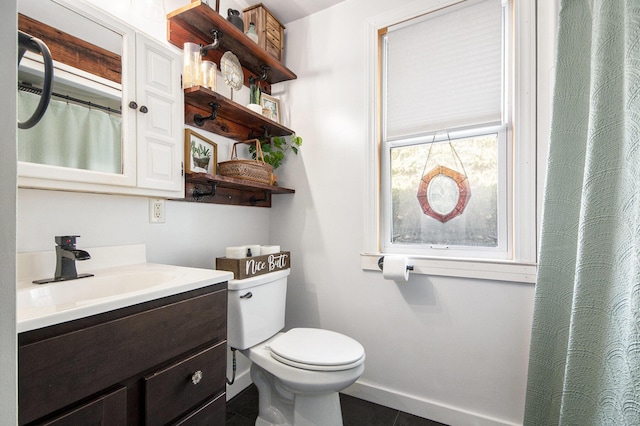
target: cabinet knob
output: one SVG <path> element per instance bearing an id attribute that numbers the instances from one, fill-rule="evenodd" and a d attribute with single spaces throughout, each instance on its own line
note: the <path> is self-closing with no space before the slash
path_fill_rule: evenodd
<path id="1" fill-rule="evenodd" d="M 137 103 L 134 101 L 130 101 L 128 105 L 131 109 L 137 109 L 138 107 Z"/>
<path id="2" fill-rule="evenodd" d="M 203 374 L 201 370 L 198 370 L 192 375 L 191 380 L 194 385 L 196 385 L 202 380 L 203 376 Z"/>
<path id="3" fill-rule="evenodd" d="M 148 112 L 148 108 L 147 107 L 143 105 L 143 107 L 142 105 L 139 109 L 139 111 L 142 113 L 146 113 Z"/>

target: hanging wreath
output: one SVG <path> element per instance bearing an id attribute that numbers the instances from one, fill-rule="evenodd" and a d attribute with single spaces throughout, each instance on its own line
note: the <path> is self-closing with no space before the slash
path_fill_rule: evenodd
<path id="1" fill-rule="evenodd" d="M 442 165 L 438 165 L 425 174 L 423 169 L 423 175 L 419 184 L 417 196 L 420 205 L 424 214 L 440 221 L 444 223 L 462 214 L 468 203 L 471 196 L 471 192 L 468 178 L 462 163 L 449 138 L 449 145 L 455 160 L 459 163 L 463 173 L 457 171 Z M 430 147 L 424 169 L 426 170 L 427 165 L 431 151 Z"/>

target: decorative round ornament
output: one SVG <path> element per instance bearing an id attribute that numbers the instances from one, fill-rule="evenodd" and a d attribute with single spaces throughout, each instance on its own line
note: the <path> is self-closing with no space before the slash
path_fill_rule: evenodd
<path id="1" fill-rule="evenodd" d="M 237 91 L 242 88 L 244 80 L 244 76 L 241 65 L 238 59 L 231 51 L 226 51 L 223 55 L 220 61 L 220 68 L 226 84 Z"/>
<path id="2" fill-rule="evenodd" d="M 470 188 L 467 176 L 445 166 L 439 165 L 423 176 L 420 182 L 417 197 L 424 214 L 434 218 L 443 223 L 448 221 L 462 214 L 471 196 Z"/>

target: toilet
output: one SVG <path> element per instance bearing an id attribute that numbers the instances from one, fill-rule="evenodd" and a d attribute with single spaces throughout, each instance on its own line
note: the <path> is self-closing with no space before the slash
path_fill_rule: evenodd
<path id="1" fill-rule="evenodd" d="M 364 371 L 365 352 L 361 344 L 349 337 L 336 332 L 314 328 L 294 328 L 283 333 L 284 324 L 287 281 L 290 270 L 286 269 L 240 280 L 231 280 L 228 284 L 228 346 L 240 350 L 252 363 L 250 373 L 259 395 L 259 414 L 255 426 L 343 426 L 339 396 L 339 392 L 354 383 Z"/>

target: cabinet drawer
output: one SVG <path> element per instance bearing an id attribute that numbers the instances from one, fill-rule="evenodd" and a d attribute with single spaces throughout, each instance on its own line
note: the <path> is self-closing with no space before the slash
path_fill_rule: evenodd
<path id="1" fill-rule="evenodd" d="M 266 31 L 268 35 L 268 38 L 274 42 L 274 44 L 280 45 L 281 39 L 281 34 L 282 28 L 279 22 L 273 18 L 270 14 L 267 14 L 266 19 Z"/>
<path id="2" fill-rule="evenodd" d="M 126 424 L 126 390 L 123 386 L 116 390 L 78 407 L 69 412 L 48 421 L 34 423 L 38 426 L 65 426 L 88 425 L 113 426 L 120 426 Z"/>
<path id="3" fill-rule="evenodd" d="M 188 411 L 212 396 L 224 393 L 226 365 L 226 341 L 213 345 L 145 378 L 145 417 L 147 426 L 163 425 L 174 419 L 180 414 Z"/>
<path id="4" fill-rule="evenodd" d="M 265 49 L 269 55 L 276 59 L 281 60 L 281 48 L 275 45 L 267 38 L 265 46 Z"/>
<path id="5" fill-rule="evenodd" d="M 206 402 L 206 403 L 172 425 L 173 426 L 224 426 L 226 421 L 226 415 L 225 394 L 223 393 L 215 398 Z"/>

